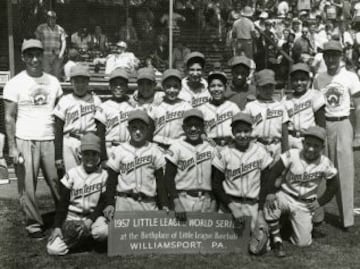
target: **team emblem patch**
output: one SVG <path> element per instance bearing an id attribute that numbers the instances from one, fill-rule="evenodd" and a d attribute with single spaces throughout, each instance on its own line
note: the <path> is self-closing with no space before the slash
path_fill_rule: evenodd
<path id="1" fill-rule="evenodd" d="M 328 104 L 332 107 L 339 107 L 342 102 L 342 98 L 344 90 L 342 85 L 333 83 L 334 84 L 330 84 L 325 90 L 325 96 Z"/>
<path id="2" fill-rule="evenodd" d="M 46 85 L 36 85 L 36 88 L 33 88 L 30 95 L 33 103 L 35 105 L 43 105 L 47 104 L 48 98 L 48 90 L 46 89 Z"/>

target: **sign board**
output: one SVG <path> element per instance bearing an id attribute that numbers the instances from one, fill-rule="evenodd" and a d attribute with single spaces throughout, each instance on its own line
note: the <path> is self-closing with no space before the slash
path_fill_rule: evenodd
<path id="1" fill-rule="evenodd" d="M 143 212 L 116 212 L 114 218 L 109 225 L 108 252 L 108 256 L 127 255 L 161 254 L 210 253 L 238 252 L 247 253 L 249 238 L 250 240 L 250 218 L 245 218 L 242 223 L 235 222 L 231 214 L 207 213 L 187 213 L 187 222 L 179 222 L 175 217 L 174 212 L 167 213 L 163 211 L 147 211 Z"/>

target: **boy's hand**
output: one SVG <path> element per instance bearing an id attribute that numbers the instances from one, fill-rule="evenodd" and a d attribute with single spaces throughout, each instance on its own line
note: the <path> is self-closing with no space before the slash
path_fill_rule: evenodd
<path id="1" fill-rule="evenodd" d="M 307 208 L 312 212 L 313 212 L 319 208 L 320 208 L 320 205 L 317 199 L 316 200 L 310 203 L 306 204 Z"/>
<path id="2" fill-rule="evenodd" d="M 114 210 L 114 206 L 110 205 L 108 205 L 103 211 L 103 213 L 106 219 L 107 218 L 109 220 L 113 219 L 115 208 Z"/>
<path id="3" fill-rule="evenodd" d="M 179 198 L 175 198 L 174 201 L 174 205 L 175 217 L 180 221 L 186 221 L 187 217 L 186 216 L 186 212 Z"/>
<path id="4" fill-rule="evenodd" d="M 92 227 L 93 221 L 91 219 L 87 218 L 84 220 L 84 224 L 87 230 L 90 231 L 91 229 L 91 225 Z"/>
<path id="5" fill-rule="evenodd" d="M 48 241 L 52 243 L 57 237 L 60 237 L 58 238 L 63 239 L 63 235 L 61 229 L 62 228 L 57 227 L 55 228 L 54 229 L 51 234 Z"/>
<path id="6" fill-rule="evenodd" d="M 265 205 L 265 207 L 271 210 L 275 210 L 278 207 L 277 202 L 277 198 L 275 194 L 268 194 L 266 198 Z"/>

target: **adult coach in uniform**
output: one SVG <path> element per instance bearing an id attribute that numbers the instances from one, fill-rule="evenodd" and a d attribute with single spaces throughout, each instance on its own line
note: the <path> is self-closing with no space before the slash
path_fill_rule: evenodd
<path id="1" fill-rule="evenodd" d="M 59 198 L 58 187 L 58 179 L 55 164 L 54 141 L 54 132 L 52 112 L 58 99 L 62 94 L 62 90 L 58 80 L 53 76 L 43 72 L 42 66 L 43 52 L 43 46 L 39 40 L 31 39 L 23 41 L 22 48 L 22 60 L 24 61 L 26 69 L 18 74 L 7 83 L 4 90 L 6 131 L 7 135 L 10 155 L 13 159 L 14 165 L 18 164 L 19 156 L 23 156 L 24 162 L 25 174 L 24 178 L 18 178 L 18 182 L 20 198 L 20 202 L 24 210 L 26 218 L 26 228 L 31 238 L 38 239 L 42 239 L 44 236 L 42 232 L 43 221 L 39 209 L 35 193 L 38 173 L 40 165 L 44 176 L 50 188 L 54 201 L 57 202 Z"/>
<path id="2" fill-rule="evenodd" d="M 325 63 L 328 71 L 317 74 L 314 80 L 314 88 L 319 90 L 324 94 L 326 101 L 325 109 L 328 156 L 334 163 L 338 171 L 338 185 L 337 200 L 341 218 L 341 224 L 345 231 L 354 224 L 353 208 L 354 204 L 354 163 L 352 146 L 356 147 L 360 147 L 360 83 L 356 74 L 348 71 L 339 65 L 342 55 L 342 48 L 340 42 L 332 40 L 324 44 L 323 55 Z M 355 138 L 353 142 L 353 129 L 349 119 L 351 96 L 355 106 Z"/>

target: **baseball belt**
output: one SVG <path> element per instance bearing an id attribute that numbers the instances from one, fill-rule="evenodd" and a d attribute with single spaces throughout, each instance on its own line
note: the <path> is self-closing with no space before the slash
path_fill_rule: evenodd
<path id="1" fill-rule="evenodd" d="M 155 201 L 155 197 L 151 197 L 146 195 L 146 194 L 139 192 L 140 193 L 130 192 L 117 192 L 117 196 L 120 197 L 132 198 L 134 200 L 140 202 L 140 201 L 145 202 L 153 202 Z"/>
<path id="2" fill-rule="evenodd" d="M 258 203 L 258 199 L 257 198 L 243 197 L 242 197 L 230 195 L 228 196 L 230 197 L 232 201 L 239 203 L 245 203 L 253 205 L 254 204 Z"/>
<path id="3" fill-rule="evenodd" d="M 349 118 L 348 116 L 344 116 L 342 117 L 325 117 L 326 119 L 326 121 L 330 121 L 333 122 L 337 121 L 341 121 L 345 120 Z"/>
<path id="4" fill-rule="evenodd" d="M 225 136 L 223 137 L 217 137 L 211 138 L 217 145 L 221 146 L 225 146 L 231 143 L 233 140 L 231 136 Z"/>
<path id="5" fill-rule="evenodd" d="M 307 198 L 301 197 L 289 192 L 284 190 L 283 188 L 282 191 L 286 194 L 290 196 L 296 200 L 304 203 L 310 203 L 314 202 L 317 198 L 315 197 L 311 198 Z"/>
<path id="6" fill-rule="evenodd" d="M 265 145 L 275 144 L 280 143 L 281 139 L 277 137 L 272 137 L 274 138 L 268 137 L 257 137 L 257 141 Z"/>
<path id="7" fill-rule="evenodd" d="M 178 193 L 185 193 L 190 196 L 195 197 L 201 197 L 206 195 L 212 198 L 213 198 L 213 195 L 211 191 L 205 190 L 194 189 L 192 190 L 177 190 Z"/>
<path id="8" fill-rule="evenodd" d="M 303 135 L 301 131 L 297 130 L 288 130 L 288 134 L 294 137 L 298 138 L 303 137 Z"/>

